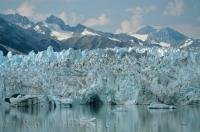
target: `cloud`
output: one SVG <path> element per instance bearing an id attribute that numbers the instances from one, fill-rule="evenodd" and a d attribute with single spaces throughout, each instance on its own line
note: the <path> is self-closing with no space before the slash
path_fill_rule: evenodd
<path id="1" fill-rule="evenodd" d="M 74 12 L 67 12 L 63 11 L 59 13 L 54 14 L 57 16 L 62 19 L 67 24 L 76 24 L 81 23 L 85 24 L 85 25 L 90 27 L 95 26 L 102 26 L 106 25 L 110 23 L 110 20 L 106 14 L 101 14 L 100 16 L 92 18 L 87 18 L 82 15 L 80 15 Z M 13 14 L 17 13 L 23 16 L 25 16 L 32 19 L 32 20 L 39 21 L 43 20 L 47 17 L 51 15 L 51 14 L 44 13 L 38 12 L 35 8 L 30 2 L 26 1 L 21 4 L 15 9 L 8 9 L 3 12 L 6 14 Z M 71 0 L 65 0 L 68 1 L 73 1 Z"/>
<path id="2" fill-rule="evenodd" d="M 156 10 L 156 6 L 155 5 L 152 5 L 143 7 L 139 6 L 133 6 L 132 8 L 128 8 L 126 11 L 130 12 L 135 15 L 140 15 L 148 13 Z"/>
<path id="3" fill-rule="evenodd" d="M 179 16 L 183 13 L 184 9 L 184 4 L 183 0 L 171 0 L 166 7 L 166 8 L 163 13 L 164 16 Z"/>
<path id="4" fill-rule="evenodd" d="M 148 6 L 135 6 L 131 8 L 126 9 L 126 11 L 131 12 L 132 15 L 130 19 L 123 20 L 120 25 L 120 26 L 116 31 L 116 33 L 132 33 L 134 32 L 140 27 L 144 24 L 144 15 L 156 10 L 156 6 L 152 5 Z"/>
<path id="5" fill-rule="evenodd" d="M 17 11 L 12 9 L 8 9 L 2 12 L 5 14 L 15 14 L 16 12 Z"/>
<path id="6" fill-rule="evenodd" d="M 13 14 L 17 13 L 23 16 L 29 17 L 30 18 L 34 20 L 42 20 L 46 18 L 48 15 L 49 17 L 49 14 L 36 12 L 35 7 L 28 2 L 26 1 L 24 2 L 20 5 L 19 6 L 17 9 L 8 9 L 3 12 L 6 14 Z"/>
<path id="7" fill-rule="evenodd" d="M 84 17 L 80 15 L 76 14 L 78 13 L 73 12 L 67 13 L 63 11 L 63 13 L 62 11 L 59 15 L 58 13 L 58 17 L 62 19 L 66 24 L 77 24 L 83 21 Z"/>
<path id="8" fill-rule="evenodd" d="M 94 18 L 90 18 L 86 19 L 83 23 L 87 26 L 91 27 L 94 26 L 102 26 L 106 25 L 110 23 L 110 19 L 108 18 L 106 14 L 102 14 L 98 17 Z"/>
<path id="9" fill-rule="evenodd" d="M 135 32 L 138 28 L 139 27 L 143 24 L 143 20 L 144 21 L 142 16 L 138 16 L 136 15 L 135 17 L 135 15 L 130 18 L 130 19 L 122 21 L 119 29 L 116 30 L 116 33 L 131 33 Z"/>
<path id="10" fill-rule="evenodd" d="M 66 24 L 75 24 L 82 23 L 87 26 L 91 27 L 96 26 L 102 26 L 106 25 L 110 23 L 110 19 L 108 18 L 106 14 L 101 14 L 100 16 L 92 18 L 85 18 L 85 17 L 74 12 L 71 12 L 67 13 L 63 11 L 64 12 L 62 12 L 59 14 L 58 15 L 59 18 L 63 19 Z"/>
<path id="11" fill-rule="evenodd" d="M 26 2 L 22 3 L 16 10 L 16 12 L 22 15 L 29 17 L 33 17 L 35 13 L 34 12 L 34 8 L 30 3 Z"/>

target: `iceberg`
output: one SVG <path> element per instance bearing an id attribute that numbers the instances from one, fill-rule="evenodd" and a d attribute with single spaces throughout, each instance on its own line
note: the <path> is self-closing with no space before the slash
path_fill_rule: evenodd
<path id="1" fill-rule="evenodd" d="M 26 55 L 13 55 L 10 51 L 6 57 L 0 51 L 0 101 L 3 102 L 5 98 L 17 93 L 28 95 L 39 95 L 61 97 L 60 103 L 66 98 L 72 100 L 76 103 L 85 104 L 96 101 L 98 102 L 120 104 L 126 104 L 126 102 L 133 102 L 136 104 L 150 104 L 153 102 L 160 102 L 165 104 L 180 105 L 189 104 L 189 102 L 199 103 L 200 97 L 200 49 L 198 48 L 181 49 L 173 48 L 160 48 L 156 47 L 146 48 L 142 47 L 120 48 L 85 50 L 78 50 L 70 49 L 59 52 L 54 52 L 52 47 L 50 47 L 45 51 L 34 53 L 33 51 Z"/>

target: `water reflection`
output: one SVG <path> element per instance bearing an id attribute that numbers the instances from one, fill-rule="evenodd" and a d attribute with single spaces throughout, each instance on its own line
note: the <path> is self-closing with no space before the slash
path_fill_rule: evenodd
<path id="1" fill-rule="evenodd" d="M 81 106 L 76 106 L 72 108 L 62 108 L 50 109 L 45 107 L 27 108 L 22 108 L 18 109 L 14 108 L 7 108 L 0 105 L 0 132 L 28 132 L 26 131 L 34 132 L 53 132 L 57 131 L 62 132 L 191 132 L 200 132 L 200 117 L 199 119 L 200 107 L 198 106 L 186 106 L 173 110 L 148 110 L 146 106 L 108 106 L 97 107 Z"/>

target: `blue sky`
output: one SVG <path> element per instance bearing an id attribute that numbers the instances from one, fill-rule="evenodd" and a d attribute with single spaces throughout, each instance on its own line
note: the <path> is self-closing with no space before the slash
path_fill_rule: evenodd
<path id="1" fill-rule="evenodd" d="M 51 14 L 55 15 L 63 19 L 67 24 L 74 25 L 80 23 L 92 28 L 110 32 L 119 33 L 121 32 L 132 33 L 140 27 L 144 25 L 151 25 L 161 27 L 169 26 L 189 36 L 197 38 L 200 38 L 200 0 L 0 0 L 0 13 L 18 13 L 22 15 L 26 16 L 36 21 L 39 21 L 44 19 Z"/>

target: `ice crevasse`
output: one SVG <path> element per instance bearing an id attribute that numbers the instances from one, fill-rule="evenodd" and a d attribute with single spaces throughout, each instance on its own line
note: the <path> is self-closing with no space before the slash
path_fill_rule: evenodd
<path id="1" fill-rule="evenodd" d="M 82 104 L 88 103 L 95 97 L 104 103 L 126 104 L 130 103 L 137 104 L 149 104 L 153 102 L 158 102 L 168 104 L 181 105 L 199 103 L 200 101 L 200 49 L 198 48 L 183 49 L 167 48 L 159 48 L 155 47 L 149 48 L 136 47 L 126 48 L 102 49 L 88 50 L 78 50 L 70 49 L 59 52 L 54 52 L 51 46 L 45 51 L 39 52 L 37 53 L 31 52 L 27 55 L 13 55 L 10 51 L 6 57 L 0 51 L 0 98 L 1 102 L 5 98 L 17 93 L 32 95 L 37 95 L 60 96 L 72 99 L 75 102 Z"/>

